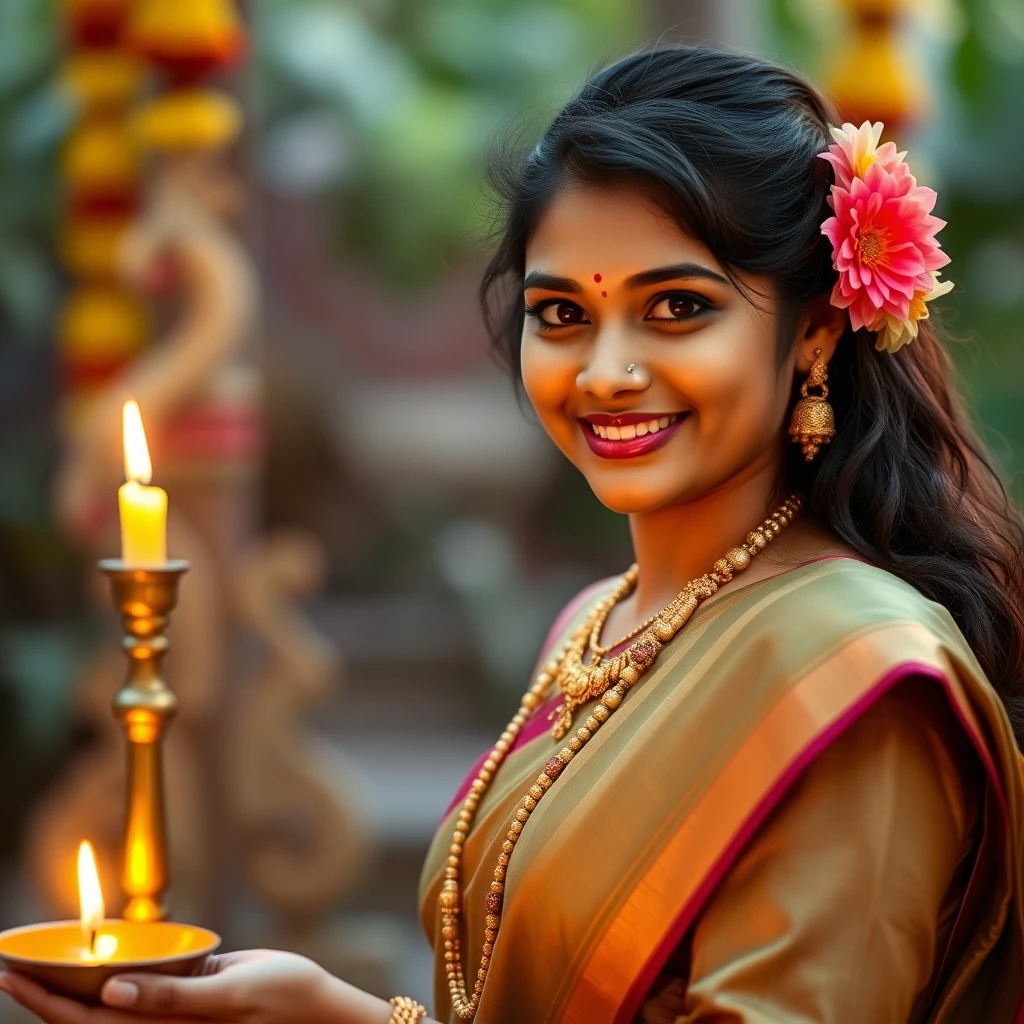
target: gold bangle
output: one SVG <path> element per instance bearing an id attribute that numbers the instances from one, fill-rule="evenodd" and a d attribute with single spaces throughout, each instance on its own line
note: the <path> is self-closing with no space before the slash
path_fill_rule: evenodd
<path id="1" fill-rule="evenodd" d="M 397 996 L 390 1000 L 393 1010 L 388 1024 L 417 1024 L 427 1013 L 427 1009 L 422 1005 L 409 997 Z"/>

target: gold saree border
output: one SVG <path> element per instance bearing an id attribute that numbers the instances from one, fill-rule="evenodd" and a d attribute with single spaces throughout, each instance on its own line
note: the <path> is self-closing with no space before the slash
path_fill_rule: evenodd
<path id="1" fill-rule="evenodd" d="M 973 740 L 1006 811 L 1000 779 L 976 717 L 960 685 L 955 668 L 934 633 L 917 622 L 888 623 L 853 640 L 801 678 L 771 707 L 755 730 L 738 748 L 628 895 L 595 944 L 561 1014 L 556 1019 L 562 1024 L 629 1024 L 658 972 L 749 839 L 809 763 L 862 713 L 898 681 L 912 675 L 925 675 L 940 681 L 961 722 Z"/>

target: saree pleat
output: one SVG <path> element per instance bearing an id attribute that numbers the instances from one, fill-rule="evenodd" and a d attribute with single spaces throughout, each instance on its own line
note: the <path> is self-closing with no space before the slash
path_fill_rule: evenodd
<path id="1" fill-rule="evenodd" d="M 1016 1024 L 1024 990 L 1024 916 L 1021 905 L 1021 843 L 1024 808 L 1021 760 L 1002 706 L 948 613 L 890 574 L 854 560 L 835 558 L 746 586 L 702 606 L 596 736 L 578 753 L 530 816 L 508 867 L 502 920 L 476 1020 L 478 1024 L 628 1024 L 648 989 L 730 867 L 808 765 L 891 688 L 910 675 L 934 680 L 977 750 L 987 774 L 978 858 L 938 977 L 929 1022 Z M 461 942 L 467 979 L 475 978 L 484 931 L 484 901 L 500 848 L 517 806 L 547 759 L 562 747 L 546 731 L 509 755 L 482 802 L 463 853 Z M 436 901 L 457 809 L 442 822 L 425 865 L 421 888 L 423 925 L 438 950 L 443 950 Z M 437 958 L 435 1016 L 453 1019 L 441 956 Z M 587 612 L 584 606 L 566 625 L 556 647 Z"/>

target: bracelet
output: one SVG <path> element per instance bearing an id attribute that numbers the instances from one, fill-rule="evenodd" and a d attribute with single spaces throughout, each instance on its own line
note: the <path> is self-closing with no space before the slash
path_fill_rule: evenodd
<path id="1" fill-rule="evenodd" d="M 388 1024 L 417 1024 L 427 1013 L 427 1008 L 410 998 L 398 995 L 390 1000 L 393 1010 Z"/>

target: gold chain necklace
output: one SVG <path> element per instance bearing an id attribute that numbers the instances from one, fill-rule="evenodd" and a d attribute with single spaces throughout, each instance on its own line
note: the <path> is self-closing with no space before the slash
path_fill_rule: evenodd
<path id="1" fill-rule="evenodd" d="M 506 871 L 513 851 L 530 814 L 570 761 L 617 709 L 631 686 L 650 668 L 664 644 L 670 641 L 689 619 L 699 604 L 744 568 L 799 514 L 803 500 L 794 494 L 760 526 L 748 534 L 745 543 L 726 552 L 709 573 L 689 583 L 669 605 L 641 627 L 640 635 L 626 650 L 604 664 L 599 664 L 601 648 L 594 646 L 595 658 L 588 667 L 582 659 L 594 636 L 598 637 L 612 607 L 636 586 L 637 566 L 633 564 L 607 598 L 601 599 L 574 634 L 560 656 L 547 663 L 521 701 L 519 709 L 490 752 L 471 785 L 458 816 L 439 898 L 446 974 L 453 1008 L 461 1020 L 471 1021 L 477 1012 L 500 924 Z M 574 709 L 600 696 L 600 702 L 560 753 L 549 759 L 517 809 L 501 849 L 485 901 L 485 940 L 471 996 L 467 989 L 462 965 L 459 932 L 461 905 L 459 878 L 464 844 L 471 829 L 479 803 L 522 728 L 540 706 L 554 681 L 566 696 L 552 734 L 560 740 L 571 726 Z"/>

